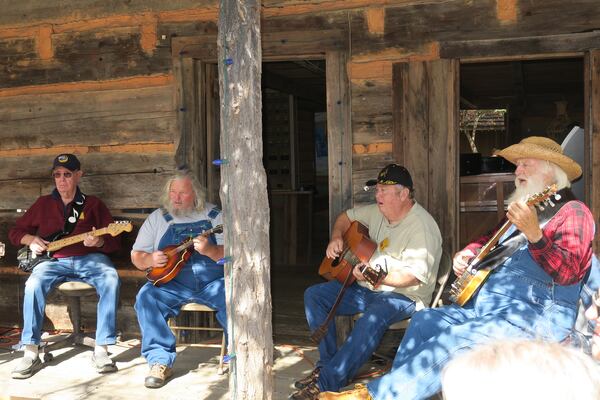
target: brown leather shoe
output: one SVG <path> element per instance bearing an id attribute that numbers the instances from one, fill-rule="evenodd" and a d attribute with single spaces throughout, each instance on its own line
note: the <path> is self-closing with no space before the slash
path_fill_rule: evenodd
<path id="1" fill-rule="evenodd" d="M 172 375 L 173 373 L 173 369 L 165 365 L 157 364 L 153 364 L 150 371 L 149 375 L 145 379 L 145 387 L 150 388 L 161 388 Z"/>
<path id="2" fill-rule="evenodd" d="M 304 388 L 292 394 L 288 399 L 295 400 L 315 400 L 319 397 L 320 390 L 316 384 L 310 384 Z"/>
<path id="3" fill-rule="evenodd" d="M 308 376 L 295 382 L 294 385 L 297 389 L 303 389 L 309 385 L 312 384 L 316 384 L 318 380 L 320 368 L 315 368 Z"/>
<path id="4" fill-rule="evenodd" d="M 361 384 L 357 384 L 353 390 L 346 391 L 338 393 L 334 392 L 323 392 L 319 394 L 318 399 L 321 400 L 373 400 L 368 391 L 366 386 Z"/>

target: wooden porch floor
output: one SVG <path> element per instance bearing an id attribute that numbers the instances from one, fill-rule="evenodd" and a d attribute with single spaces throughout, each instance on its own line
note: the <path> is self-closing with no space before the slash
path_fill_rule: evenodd
<path id="1" fill-rule="evenodd" d="M 101 375 L 97 374 L 91 364 L 91 350 L 83 347 L 68 348 L 54 352 L 55 358 L 28 380 L 13 380 L 9 375 L 23 353 L 0 350 L 0 400 L 11 399 L 17 400 L 36 399 L 52 400 L 91 399 L 95 400 L 143 398 L 147 400 L 228 399 L 228 375 L 217 375 L 219 347 L 215 340 L 209 340 L 205 346 L 180 346 L 172 380 L 161 389 L 147 389 L 142 385 L 148 370 L 145 360 L 140 355 L 139 339 L 131 339 L 110 347 L 110 351 L 120 370 L 115 374 Z M 321 281 L 316 266 L 273 266 L 272 281 L 275 389 L 273 399 L 286 399 L 293 391 L 293 382 L 309 373 L 318 359 L 318 352 L 309 339 L 309 332 L 304 313 L 303 292 L 310 285 Z M 364 367 L 363 374 L 368 375 L 371 371 L 381 369 L 382 365 L 370 364 Z"/>

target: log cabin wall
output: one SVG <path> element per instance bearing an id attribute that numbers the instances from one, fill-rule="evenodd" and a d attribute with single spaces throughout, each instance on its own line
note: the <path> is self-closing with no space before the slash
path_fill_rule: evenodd
<path id="1" fill-rule="evenodd" d="M 169 2 L 154 0 L 124 2 L 81 0 L 61 1 L 59 7 L 42 0 L 26 0 L 5 6 L 0 16 L 0 241 L 7 242 L 6 232 L 17 216 L 16 210 L 26 208 L 41 194 L 49 192 L 52 183 L 48 176 L 50 161 L 57 153 L 70 151 L 80 156 L 85 174 L 81 189 L 102 198 L 116 215 L 127 216 L 123 210 L 156 207 L 156 195 L 166 175 L 175 168 L 180 137 L 180 114 L 187 111 L 178 107 L 177 78 L 174 72 L 171 43 L 174 37 L 216 37 L 218 1 L 177 0 Z M 409 151 L 398 137 L 419 136 L 422 132 L 401 132 L 394 100 L 401 82 L 394 82 L 394 63 L 426 63 L 441 59 L 479 59 L 580 54 L 599 46 L 600 11 L 595 0 L 547 1 L 505 0 L 344 0 L 263 0 L 262 29 L 266 45 L 284 60 L 295 56 L 287 50 L 292 43 L 296 52 L 304 40 L 311 52 L 316 47 L 342 47 L 348 59 L 346 69 L 350 87 L 351 154 L 344 154 L 345 160 L 351 160 L 351 184 L 340 188 L 356 205 L 370 200 L 369 194 L 361 190 L 365 180 L 374 176 L 381 167 Z M 15 250 L 10 244 L 2 264 L 0 325 L 19 325 L 22 289 L 26 276 L 17 274 L 13 266 Z M 588 182 L 595 182 L 600 174 L 598 106 L 598 55 L 593 53 L 586 66 L 589 93 L 586 131 L 592 132 L 588 154 Z M 137 326 L 132 308 L 136 291 L 143 282 L 126 260 L 133 237 L 126 237 L 119 267 L 124 280 L 119 313 L 119 329 L 135 333 Z M 429 210 L 457 209 L 456 198 L 435 195 L 448 187 L 424 187 Z M 51 298 L 48 307 L 49 324 L 61 329 L 65 324 L 61 299 Z M 420 171 L 450 171 L 446 182 L 454 180 L 456 168 L 443 165 L 432 155 L 417 166 Z M 600 208 L 600 186 L 592 183 L 588 191 L 596 219 Z M 443 220 L 445 240 L 451 240 L 458 223 L 456 218 Z M 94 316 L 94 301 L 84 304 L 84 314 Z M 269 35 L 287 33 L 287 40 L 269 41 Z M 436 143 L 428 143 L 424 150 L 437 155 Z"/>

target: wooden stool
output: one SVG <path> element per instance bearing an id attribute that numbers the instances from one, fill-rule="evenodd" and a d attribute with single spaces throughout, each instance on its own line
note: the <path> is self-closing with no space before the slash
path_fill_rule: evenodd
<path id="1" fill-rule="evenodd" d="M 175 318 L 169 318 L 168 324 L 178 341 L 178 336 L 176 331 L 181 330 L 189 330 L 212 331 L 219 331 L 223 332 L 222 337 L 220 354 L 219 361 L 218 374 L 221 375 L 224 373 L 224 359 L 226 346 L 225 339 L 225 335 L 223 329 L 219 327 L 195 326 L 184 326 L 176 325 Z M 205 305 L 195 303 L 189 303 L 182 306 L 180 310 L 181 312 L 185 311 L 194 312 L 204 312 L 215 313 L 217 311 Z"/>
<path id="2" fill-rule="evenodd" d="M 70 310 L 70 317 L 73 327 L 73 332 L 67 335 L 61 334 L 48 337 L 42 339 L 39 350 L 40 354 L 43 354 L 43 360 L 46 362 L 52 361 L 53 357 L 50 351 L 77 345 L 82 345 L 91 347 L 95 347 L 95 339 L 92 337 L 83 333 L 81 329 L 81 306 L 80 301 L 81 297 L 92 295 L 96 294 L 96 289 L 87 283 L 75 281 L 61 283 L 57 288 L 61 294 L 67 297 Z"/>

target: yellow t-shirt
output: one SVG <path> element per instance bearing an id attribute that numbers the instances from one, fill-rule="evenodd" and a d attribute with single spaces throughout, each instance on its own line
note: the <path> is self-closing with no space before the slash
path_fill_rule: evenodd
<path id="1" fill-rule="evenodd" d="M 415 276 L 421 283 L 412 287 L 398 288 L 382 285 L 375 289 L 366 282 L 357 282 L 362 286 L 379 291 L 393 291 L 404 295 L 415 301 L 418 310 L 429 305 L 435 287 L 440 259 L 442 254 L 442 240 L 439 228 L 432 216 L 416 202 L 405 217 L 398 223 L 391 226 L 375 204 L 353 208 L 345 211 L 351 222 L 356 220 L 369 228 L 369 237 L 379 245 L 369 261 L 372 266 L 378 265 L 386 269 L 390 272 L 397 270 L 405 270 Z"/>

